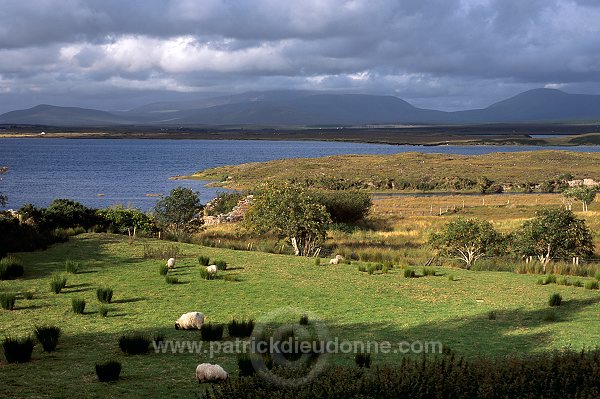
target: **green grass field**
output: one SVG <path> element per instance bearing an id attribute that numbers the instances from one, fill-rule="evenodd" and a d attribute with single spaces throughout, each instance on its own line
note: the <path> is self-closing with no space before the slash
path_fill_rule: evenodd
<path id="1" fill-rule="evenodd" d="M 178 244 L 183 255 L 178 257 L 176 270 L 168 272 L 179 278 L 181 284 L 168 285 L 157 269 L 165 261 L 143 259 L 143 244 L 162 245 L 158 240 L 139 239 L 131 244 L 126 237 L 103 234 L 82 234 L 45 251 L 18 254 L 25 264 L 25 278 L 13 281 L 0 281 L 0 292 L 19 292 L 15 311 L 0 310 L 0 336 L 24 336 L 32 333 L 34 326 L 52 324 L 63 328 L 57 352 L 43 353 L 39 344 L 34 350 L 32 362 L 24 364 L 0 364 L 0 397 L 112 397 L 121 395 L 129 397 L 192 397 L 200 389 L 194 379 L 195 365 L 207 361 L 221 364 L 233 376 L 237 376 L 236 354 L 221 354 L 212 359 L 202 354 L 150 354 L 143 356 L 126 356 L 118 349 L 118 337 L 125 333 L 163 334 L 168 339 L 199 340 L 199 331 L 175 331 L 174 322 L 183 312 L 204 311 L 208 322 L 225 323 L 234 318 L 259 318 L 287 307 L 298 309 L 298 314 L 288 311 L 289 321 L 296 320 L 302 312 L 314 313 L 327 325 L 332 336 L 342 340 L 401 341 L 405 340 L 440 341 L 445 347 L 465 356 L 525 355 L 558 348 L 593 348 L 600 342 L 600 292 L 570 286 L 536 285 L 538 276 L 499 272 L 479 272 L 437 267 L 438 276 L 407 279 L 398 266 L 386 274 L 368 275 L 357 270 L 357 263 L 315 266 L 313 259 L 253 252 L 202 247 L 190 244 Z M 237 276 L 239 281 L 201 280 L 197 258 L 199 254 L 227 261 L 230 266 L 224 274 Z M 97 383 L 93 365 L 112 359 L 123 362 L 122 380 L 113 384 Z M 52 273 L 63 272 L 65 259 L 79 260 L 82 272 L 68 275 L 67 287 L 60 295 L 50 293 L 49 284 Z M 114 294 L 108 317 L 102 318 L 98 312 L 101 305 L 96 298 L 96 287 L 112 286 Z M 82 298 L 88 301 L 84 315 L 75 315 L 71 309 L 71 298 Z M 400 362 L 399 354 L 374 355 L 374 365 Z M 550 308 L 546 302 L 553 292 L 561 293 L 564 303 L 559 308 Z M 330 361 L 345 364 L 353 364 L 353 355 L 334 355 Z M 34 291 L 34 300 L 25 300 L 22 295 Z M 488 320 L 488 311 L 497 312 L 496 320 Z M 545 321 L 552 310 L 557 321 Z M 450 272 L 457 281 L 448 281 Z M 577 278 L 584 282 L 592 278 Z"/>

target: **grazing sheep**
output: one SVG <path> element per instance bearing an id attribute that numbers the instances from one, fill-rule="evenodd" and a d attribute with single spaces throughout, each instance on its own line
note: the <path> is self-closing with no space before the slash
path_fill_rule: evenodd
<path id="1" fill-rule="evenodd" d="M 336 259 L 339 261 L 343 261 L 344 259 L 344 257 L 343 256 L 338 254 L 338 255 L 335 256 L 335 260 Z"/>
<path id="2" fill-rule="evenodd" d="M 220 365 L 207 363 L 202 363 L 197 366 L 196 371 L 196 378 L 199 383 L 208 382 L 212 382 L 223 381 L 228 378 L 228 374 Z"/>
<path id="3" fill-rule="evenodd" d="M 218 269 L 216 265 L 210 265 L 206 267 L 206 271 L 211 274 L 216 274 Z"/>
<path id="4" fill-rule="evenodd" d="M 166 266 L 170 269 L 174 268 L 175 266 L 175 262 L 176 262 L 175 258 L 169 258 L 166 264 Z"/>
<path id="5" fill-rule="evenodd" d="M 335 258 L 331 259 L 329 263 L 332 265 L 337 265 L 339 263 L 339 259 Z"/>
<path id="6" fill-rule="evenodd" d="M 175 329 L 180 330 L 178 329 L 187 330 L 195 330 L 200 329 L 204 322 L 204 314 L 200 312 L 189 312 L 180 316 L 175 323 Z"/>

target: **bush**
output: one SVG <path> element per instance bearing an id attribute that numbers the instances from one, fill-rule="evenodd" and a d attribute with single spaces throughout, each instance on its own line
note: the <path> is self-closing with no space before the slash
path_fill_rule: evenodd
<path id="1" fill-rule="evenodd" d="M 99 382 L 110 382 L 117 381 L 119 378 L 122 367 L 121 368 L 121 363 L 114 361 L 110 361 L 108 362 L 94 365 Z"/>
<path id="2" fill-rule="evenodd" d="M 355 363 L 361 368 L 370 368 L 371 362 L 371 357 L 370 353 L 360 352 L 355 355 Z"/>
<path id="3" fill-rule="evenodd" d="M 165 278 L 165 282 L 168 284 L 174 285 L 179 283 L 179 281 L 177 277 L 171 276 L 166 276 Z"/>
<path id="4" fill-rule="evenodd" d="M 496 320 L 497 318 L 497 312 L 493 310 L 488 312 L 488 319 L 491 320 Z"/>
<path id="5" fill-rule="evenodd" d="M 75 261 L 68 259 L 65 262 L 65 271 L 68 273 L 75 274 L 78 272 L 79 268 L 79 263 Z"/>
<path id="6" fill-rule="evenodd" d="M 424 267 L 422 271 L 423 276 L 435 276 L 436 274 L 436 270 L 432 268 L 430 268 Z"/>
<path id="7" fill-rule="evenodd" d="M 167 265 L 165 264 L 161 264 L 159 267 L 159 275 L 162 276 L 166 276 L 168 274 L 168 270 L 169 270 Z"/>
<path id="8" fill-rule="evenodd" d="M 101 306 L 99 310 L 99 313 L 101 317 L 107 317 L 109 310 L 106 306 Z"/>
<path id="9" fill-rule="evenodd" d="M 10 280 L 18 278 L 23 276 L 24 272 L 24 268 L 22 263 L 19 259 L 9 256 L 4 258 L 0 259 L 0 280 Z"/>
<path id="10" fill-rule="evenodd" d="M 226 262 L 222 260 L 218 260 L 217 262 L 216 260 L 214 264 L 218 267 L 216 268 L 221 271 L 225 271 L 227 268 L 227 262 Z"/>
<path id="11" fill-rule="evenodd" d="M 0 306 L 5 310 L 13 310 L 14 308 L 15 303 L 16 299 L 16 295 L 12 293 L 4 293 L 0 294 Z"/>
<path id="12" fill-rule="evenodd" d="M 548 302 L 548 305 L 553 307 L 558 306 L 560 306 L 562 302 L 562 297 L 559 293 L 555 293 L 551 295 Z"/>
<path id="13" fill-rule="evenodd" d="M 210 263 L 210 258 L 206 256 L 199 256 L 198 259 L 199 264 L 202 266 L 208 266 Z"/>
<path id="14" fill-rule="evenodd" d="M 245 320 L 237 321 L 235 318 L 228 323 L 228 332 L 231 337 L 237 337 L 242 338 L 251 336 L 255 324 L 253 320 Z"/>
<path id="15" fill-rule="evenodd" d="M 324 205 L 327 211 L 331 216 L 332 223 L 355 223 L 367 216 L 372 205 L 370 196 L 367 192 L 350 190 L 338 191 L 313 190 L 308 193 L 321 204 Z"/>
<path id="16" fill-rule="evenodd" d="M 201 267 L 199 273 L 201 278 L 207 280 L 215 280 L 217 277 L 217 273 L 210 273 L 203 267 Z"/>
<path id="17" fill-rule="evenodd" d="M 55 326 L 37 326 L 34 331 L 36 337 L 38 341 L 42 345 L 44 352 L 50 352 L 54 351 L 57 345 L 60 334 L 60 328 Z"/>
<path id="18" fill-rule="evenodd" d="M 146 337 L 142 335 L 127 335 L 119 337 L 119 347 L 124 353 L 132 355 L 136 355 L 145 354 L 148 352 L 151 341 Z"/>
<path id="19" fill-rule="evenodd" d="M 9 337 L 6 337 L 4 340 L 2 345 L 3 347 L 5 357 L 8 363 L 22 363 L 29 362 L 31 359 L 32 352 L 35 345 L 33 340 L 29 337 L 20 340 Z"/>
<path id="20" fill-rule="evenodd" d="M 23 294 L 25 299 L 27 300 L 31 300 L 34 299 L 34 292 L 28 291 Z"/>
<path id="21" fill-rule="evenodd" d="M 218 341 L 223 339 L 223 335 L 224 325 L 220 324 L 204 323 L 200 328 L 201 336 L 202 341 Z"/>
<path id="22" fill-rule="evenodd" d="M 580 280 L 576 280 L 573 284 L 574 287 L 581 287 L 585 286 L 583 284 Z"/>
<path id="23" fill-rule="evenodd" d="M 598 281 L 589 281 L 585 283 L 585 289 L 593 290 L 597 290 L 599 289 L 599 285 Z"/>
<path id="24" fill-rule="evenodd" d="M 103 288 L 98 288 L 96 292 L 97 296 L 97 299 L 102 303 L 108 304 L 111 303 L 113 295 L 113 289 L 109 287 L 105 287 Z"/>
<path id="25" fill-rule="evenodd" d="M 86 303 L 84 299 L 74 298 L 72 300 L 72 309 L 75 314 L 83 314 L 85 309 Z"/>
<path id="26" fill-rule="evenodd" d="M 406 268 L 404 271 L 404 277 L 407 278 L 415 278 L 416 276 L 416 274 L 414 270 L 410 268 Z"/>
<path id="27" fill-rule="evenodd" d="M 56 294 L 59 294 L 65 287 L 67 282 L 67 278 L 63 276 L 59 275 L 54 275 L 56 276 L 53 276 L 50 283 L 51 291 L 52 292 Z"/>

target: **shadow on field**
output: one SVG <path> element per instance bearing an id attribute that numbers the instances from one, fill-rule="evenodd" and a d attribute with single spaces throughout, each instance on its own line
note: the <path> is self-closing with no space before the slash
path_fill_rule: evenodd
<path id="1" fill-rule="evenodd" d="M 131 298 L 115 300 L 114 300 L 110 302 L 114 304 L 127 303 L 131 303 L 143 301 L 147 300 L 147 298 L 145 297 L 134 297 L 136 298 Z"/>

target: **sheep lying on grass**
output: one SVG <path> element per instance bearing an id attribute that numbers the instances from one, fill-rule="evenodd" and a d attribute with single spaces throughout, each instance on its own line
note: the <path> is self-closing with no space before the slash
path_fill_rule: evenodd
<path id="1" fill-rule="evenodd" d="M 335 256 L 335 258 L 331 259 L 329 263 L 333 265 L 337 265 L 340 262 L 344 260 L 343 256 L 342 256 L 338 254 L 338 255 Z"/>
<path id="2" fill-rule="evenodd" d="M 176 262 L 175 258 L 169 258 L 167 261 L 166 266 L 170 269 L 171 269 L 175 267 L 175 262 Z"/>
<path id="3" fill-rule="evenodd" d="M 213 264 L 206 267 L 206 271 L 211 274 L 216 274 L 218 269 L 216 265 Z"/>
<path id="4" fill-rule="evenodd" d="M 199 330 L 204 322 L 204 314 L 200 312 L 189 312 L 180 316 L 175 323 L 175 329 L 180 330 Z"/>
<path id="5" fill-rule="evenodd" d="M 228 374 L 220 365 L 207 363 L 202 363 L 197 366 L 196 371 L 196 378 L 199 383 L 208 382 L 214 382 L 223 381 L 228 378 Z"/>

